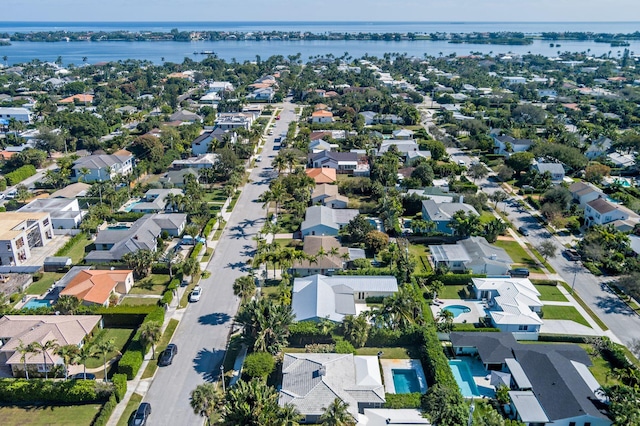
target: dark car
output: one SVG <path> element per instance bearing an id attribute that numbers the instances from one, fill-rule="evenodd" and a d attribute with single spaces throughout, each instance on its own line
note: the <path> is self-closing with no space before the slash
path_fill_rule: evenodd
<path id="1" fill-rule="evenodd" d="M 581 257 L 579 253 L 574 249 L 567 249 L 563 251 L 563 255 L 569 260 L 572 261 L 577 261 L 581 260 Z"/>
<path id="2" fill-rule="evenodd" d="M 509 271 L 510 276 L 513 277 L 525 278 L 529 277 L 530 271 L 526 268 L 516 268 Z"/>
<path id="3" fill-rule="evenodd" d="M 178 353 L 178 349 L 176 344 L 169 344 L 164 351 L 160 354 L 158 362 L 158 366 L 166 366 L 171 365 L 174 358 Z"/>
<path id="4" fill-rule="evenodd" d="M 78 380 L 94 380 L 96 379 L 96 375 L 92 373 L 79 373 L 72 376 L 71 375 L 71 379 Z"/>
<path id="5" fill-rule="evenodd" d="M 147 420 L 151 413 L 151 405 L 146 402 L 142 402 L 136 411 L 130 423 L 131 426 L 143 426 L 147 424 Z"/>
<path id="6" fill-rule="evenodd" d="M 529 232 L 527 228 L 523 226 L 522 226 L 518 228 L 518 231 L 524 236 L 529 236 Z"/>

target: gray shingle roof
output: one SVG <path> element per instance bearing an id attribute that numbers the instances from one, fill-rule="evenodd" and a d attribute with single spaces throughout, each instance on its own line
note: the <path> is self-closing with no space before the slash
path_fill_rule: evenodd
<path id="1" fill-rule="evenodd" d="M 323 206 L 312 206 L 306 209 L 305 218 L 300 228 L 303 230 L 319 225 L 325 225 L 334 229 L 339 229 L 341 225 L 346 225 L 360 213 L 357 209 L 333 209 Z"/>
<path id="2" fill-rule="evenodd" d="M 73 169 L 79 170 L 83 168 L 94 169 L 101 169 L 107 167 L 112 167 L 117 164 L 122 164 L 128 160 L 132 158 L 132 156 L 110 155 L 103 154 L 105 155 L 92 155 L 85 157 L 78 158 L 73 164 Z"/>
<path id="3" fill-rule="evenodd" d="M 478 215 L 477 211 L 470 205 L 463 203 L 437 203 L 433 200 L 424 200 L 422 203 L 423 207 L 426 211 L 428 216 L 425 220 L 440 221 L 449 221 L 457 211 L 463 211 L 466 213 L 472 213 Z"/>

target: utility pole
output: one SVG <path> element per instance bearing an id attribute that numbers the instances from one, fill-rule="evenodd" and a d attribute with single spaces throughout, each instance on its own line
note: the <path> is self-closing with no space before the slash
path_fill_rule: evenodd
<path id="1" fill-rule="evenodd" d="M 225 365 L 221 364 L 220 369 L 221 379 L 220 379 L 222 384 L 223 392 L 224 393 L 226 393 L 225 385 L 224 374 L 224 366 Z"/>

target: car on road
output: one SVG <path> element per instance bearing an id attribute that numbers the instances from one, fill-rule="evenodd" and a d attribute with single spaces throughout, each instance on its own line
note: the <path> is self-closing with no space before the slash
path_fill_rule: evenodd
<path id="1" fill-rule="evenodd" d="M 257 161 L 255 162 L 260 162 L 262 161 L 262 157 L 263 156 L 259 155 L 257 156 L 256 156 L 255 160 Z"/>
<path id="2" fill-rule="evenodd" d="M 574 249 L 564 249 L 562 253 L 568 260 L 573 261 L 577 261 L 581 260 L 581 257 L 579 253 Z"/>
<path id="3" fill-rule="evenodd" d="M 281 118 L 279 114 L 277 117 L 276 115 L 276 120 L 280 120 Z"/>
<path id="4" fill-rule="evenodd" d="M 169 344 L 166 348 L 160 355 L 158 361 L 158 366 L 166 366 L 171 365 L 175 356 L 178 352 L 178 348 L 176 344 Z"/>
<path id="5" fill-rule="evenodd" d="M 76 380 L 94 380 L 96 379 L 96 375 L 92 373 L 79 373 L 72 376 L 71 375 L 71 379 Z"/>
<path id="6" fill-rule="evenodd" d="M 529 231 L 526 227 L 522 226 L 518 228 L 518 232 L 519 232 L 524 236 L 529 236 Z"/>
<path id="7" fill-rule="evenodd" d="M 151 413 L 151 405 L 146 402 L 142 402 L 139 406 L 131 420 L 130 425 L 133 426 L 145 426 L 149 417 Z"/>
<path id="8" fill-rule="evenodd" d="M 12 190 L 6 194 L 6 198 L 9 199 L 14 199 L 16 197 L 17 193 L 17 191 L 16 190 Z"/>
<path id="9" fill-rule="evenodd" d="M 509 270 L 509 275 L 512 277 L 526 278 L 529 277 L 530 271 L 526 268 L 514 268 L 516 269 Z"/>
<path id="10" fill-rule="evenodd" d="M 466 164 L 464 160 L 459 160 L 458 163 L 458 165 L 462 166 L 466 166 Z"/>
<path id="11" fill-rule="evenodd" d="M 270 130 L 268 133 L 269 136 L 272 136 L 274 134 L 273 130 Z"/>
<path id="12" fill-rule="evenodd" d="M 189 301 L 192 302 L 196 302 L 200 300 L 202 292 L 202 288 L 199 286 L 195 286 L 189 296 Z"/>

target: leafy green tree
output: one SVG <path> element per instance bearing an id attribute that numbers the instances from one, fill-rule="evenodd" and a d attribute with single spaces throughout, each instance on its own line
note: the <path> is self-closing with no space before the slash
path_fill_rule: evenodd
<path id="1" fill-rule="evenodd" d="M 48 372 L 49 370 L 47 366 L 47 359 L 48 355 L 47 352 L 51 350 L 55 350 L 58 346 L 58 345 L 55 339 L 47 341 L 43 343 L 39 342 L 32 342 L 32 348 L 41 353 L 43 357 L 44 369 L 45 375 L 45 379 L 48 379 Z"/>
<path id="2" fill-rule="evenodd" d="M 155 344 L 158 343 L 162 336 L 162 325 L 158 322 L 154 321 L 150 321 L 142 324 L 139 329 L 141 339 L 146 345 L 150 345 L 152 349 L 152 358 L 155 359 Z"/>
<path id="3" fill-rule="evenodd" d="M 103 340 L 99 342 L 95 346 L 95 350 L 96 354 L 101 354 L 103 358 L 104 378 L 104 382 L 108 381 L 107 370 L 107 355 L 112 352 L 118 350 L 113 339 L 108 340 Z"/>
<path id="4" fill-rule="evenodd" d="M 289 405 L 282 407 L 278 404 L 278 392 L 272 387 L 267 385 L 263 380 L 255 379 L 247 382 L 241 380 L 227 393 L 222 410 L 222 424 L 230 426 L 242 425 L 247 426 L 280 425 L 296 426 L 300 418 L 299 413 Z"/>
<path id="5" fill-rule="evenodd" d="M 247 301 L 252 297 L 255 292 L 256 287 L 254 277 L 248 275 L 237 278 L 234 282 L 233 287 L 234 295 L 239 296 L 243 302 Z"/>
<path id="6" fill-rule="evenodd" d="M 251 346 L 257 351 L 265 351 L 275 355 L 288 343 L 289 327 L 293 321 L 293 316 L 290 305 L 283 305 L 277 304 L 270 299 L 265 298 L 261 298 L 256 300 L 252 300 L 247 303 L 242 305 L 236 316 L 236 322 L 244 326 L 243 331 L 243 335 Z"/>
<path id="7" fill-rule="evenodd" d="M 32 344 L 24 344 L 20 339 L 19 344 L 16 348 L 16 350 L 20 355 L 20 360 L 23 364 L 23 367 L 25 374 L 26 379 L 29 380 L 29 373 L 27 363 L 27 359 L 30 358 L 30 355 L 37 353 L 37 348 Z"/>
<path id="8" fill-rule="evenodd" d="M 498 218 L 494 218 L 488 222 L 484 226 L 484 236 L 486 240 L 490 243 L 496 242 L 498 235 L 504 234 L 509 226 L 505 222 Z"/>
<path id="9" fill-rule="evenodd" d="M 319 419 L 322 426 L 355 426 L 356 422 L 353 416 L 348 410 L 349 405 L 340 398 L 336 397 L 323 412 Z"/>
<path id="10" fill-rule="evenodd" d="M 242 371 L 252 378 L 261 378 L 264 380 L 272 373 L 275 367 L 275 361 L 273 356 L 266 352 L 254 352 L 246 356 Z"/>
<path id="11" fill-rule="evenodd" d="M 437 317 L 436 328 L 438 332 L 445 333 L 450 333 L 453 329 L 454 326 L 453 321 L 454 316 L 453 313 L 447 310 L 441 309 Z"/>
<path id="12" fill-rule="evenodd" d="M 466 237 L 478 235 L 482 230 L 482 225 L 479 216 L 471 212 L 466 212 L 461 210 L 454 213 L 451 220 L 447 226 L 454 231 L 454 235 L 465 238 Z"/>
<path id="13" fill-rule="evenodd" d="M 182 271 L 184 275 L 193 276 L 191 277 L 198 275 L 200 272 L 200 264 L 197 259 L 191 258 L 190 258 L 186 260 L 185 261 L 182 266 Z"/>
<path id="14" fill-rule="evenodd" d="M 545 261 L 556 256 L 557 248 L 553 241 L 547 240 L 540 243 L 536 248 Z"/>
<path id="15" fill-rule="evenodd" d="M 142 135 L 135 139 L 131 148 L 136 157 L 140 159 L 146 159 L 152 163 L 158 163 L 162 158 L 164 154 L 164 147 L 159 138 L 151 135 Z"/>
<path id="16" fill-rule="evenodd" d="M 368 221 L 364 215 L 358 215 L 353 219 L 340 231 L 340 235 L 346 239 L 351 243 L 364 243 L 367 234 L 374 229 L 373 225 Z"/>
<path id="17" fill-rule="evenodd" d="M 467 423 L 468 416 L 468 410 L 463 398 L 458 389 L 444 386 L 440 384 L 436 384 L 428 390 L 422 400 L 422 406 L 431 422 L 440 426 L 459 426 Z"/>
<path id="18" fill-rule="evenodd" d="M 74 360 L 79 352 L 79 349 L 77 345 L 64 345 L 56 347 L 54 353 L 62 358 L 63 360 L 65 371 L 65 380 L 68 379 L 68 375 L 69 365 L 73 363 Z"/>
<path id="19" fill-rule="evenodd" d="M 516 174 L 520 178 L 521 172 L 529 170 L 531 164 L 534 158 L 534 154 L 530 152 L 516 152 L 511 155 L 505 162 L 506 165 L 512 169 L 513 169 Z"/>
<path id="20" fill-rule="evenodd" d="M 426 163 L 422 163 L 417 166 L 411 173 L 411 178 L 417 179 L 420 183 L 421 186 L 431 186 L 435 177 L 434 171 L 431 166 Z"/>
<path id="21" fill-rule="evenodd" d="M 512 168 L 506 165 L 501 165 L 497 167 L 496 172 L 499 179 L 504 182 L 509 180 L 513 177 L 514 171 Z"/>
<path id="22" fill-rule="evenodd" d="M 509 198 L 505 191 L 499 190 L 497 190 L 489 196 L 489 199 L 494 202 L 494 209 L 498 210 L 497 209 L 497 207 L 499 203 L 504 202 Z"/>
<path id="23" fill-rule="evenodd" d="M 84 374 L 83 378 L 86 378 L 86 362 L 90 359 L 96 357 L 96 353 L 95 349 L 92 345 L 84 344 L 79 350 L 75 357 L 76 357 L 76 362 L 82 363 L 83 367 L 83 374 Z"/>
<path id="24" fill-rule="evenodd" d="M 142 278 L 148 276 L 151 270 L 151 266 L 156 257 L 155 253 L 148 249 L 141 249 L 134 252 L 126 253 L 122 258 L 126 265 L 133 270 L 133 272 L 138 278 Z"/>
<path id="25" fill-rule="evenodd" d="M 367 341 L 370 329 L 370 325 L 365 315 L 360 315 L 356 316 L 350 315 L 344 317 L 343 322 L 344 335 L 346 339 L 356 347 L 363 347 Z"/>
<path id="26" fill-rule="evenodd" d="M 386 233 L 376 230 L 372 230 L 366 234 L 364 242 L 366 247 L 370 250 L 375 254 L 379 253 L 379 252 L 387 247 L 389 243 L 389 237 Z"/>
<path id="27" fill-rule="evenodd" d="M 481 163 L 475 163 L 470 166 L 468 171 L 468 175 L 471 176 L 474 182 L 474 184 L 477 179 L 481 179 L 487 176 L 489 172 L 488 171 L 486 167 Z"/>

